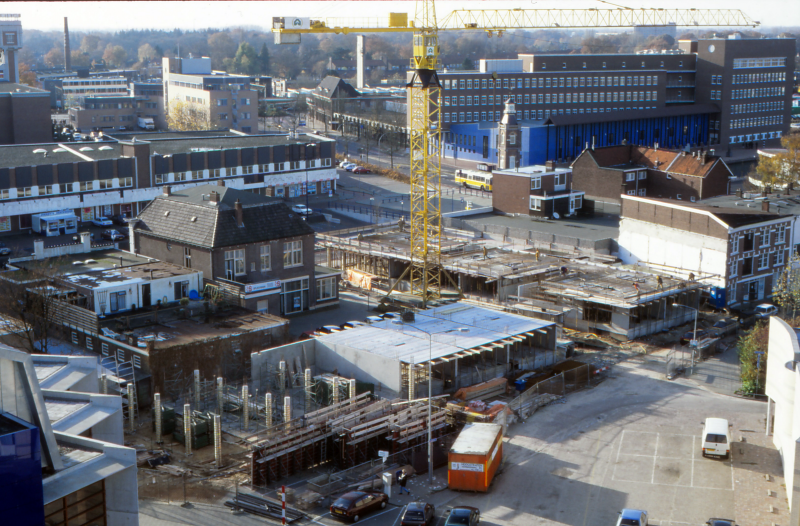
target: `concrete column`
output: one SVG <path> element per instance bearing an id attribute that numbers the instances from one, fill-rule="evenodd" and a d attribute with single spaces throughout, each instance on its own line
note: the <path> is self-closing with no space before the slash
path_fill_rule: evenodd
<path id="1" fill-rule="evenodd" d="M 350 381 L 349 379 L 349 392 L 348 394 L 352 404 L 355 402 L 356 394 L 356 381 L 355 379 L 351 379 Z"/>
<path id="2" fill-rule="evenodd" d="M 199 370 L 195 369 L 193 373 L 194 375 L 194 401 L 196 410 L 200 410 L 200 375 Z"/>
<path id="3" fill-rule="evenodd" d="M 332 398 L 332 402 L 334 405 L 339 403 L 340 399 L 340 395 L 339 390 L 340 389 L 339 382 L 338 378 L 334 378 L 332 386 L 333 387 Z"/>
<path id="4" fill-rule="evenodd" d="M 249 431 L 249 388 L 246 384 L 242 388 L 243 417 L 243 427 L 245 431 Z"/>
<path id="5" fill-rule="evenodd" d="M 44 241 L 41 239 L 34 239 L 34 259 L 39 260 L 44 258 Z"/>
<path id="6" fill-rule="evenodd" d="M 413 362 L 408 365 L 409 374 L 408 375 L 408 397 L 409 401 L 414 400 L 415 396 L 415 367 Z"/>
<path id="7" fill-rule="evenodd" d="M 459 388 L 459 377 L 458 366 L 459 358 L 455 358 L 454 363 L 454 388 L 457 389 Z"/>
<path id="8" fill-rule="evenodd" d="M 287 423 L 291 421 L 292 417 L 292 413 L 291 396 L 284 396 L 284 422 Z"/>
<path id="9" fill-rule="evenodd" d="M 222 416 L 223 408 L 223 378 L 218 376 L 217 381 L 217 414 Z"/>
<path id="10" fill-rule="evenodd" d="M 281 396 L 284 396 L 286 387 L 286 361 L 279 361 L 279 376 L 280 390 Z"/>
<path id="11" fill-rule="evenodd" d="M 305 412 L 310 412 L 312 408 L 311 406 L 312 402 L 312 385 L 311 368 L 306 368 L 304 374 L 305 403 Z"/>
<path id="12" fill-rule="evenodd" d="M 101 393 L 105 395 L 109 394 L 108 393 L 108 386 L 107 375 L 102 373 L 101 378 Z"/>
<path id="13" fill-rule="evenodd" d="M 192 455 L 192 438 L 193 438 L 191 430 L 191 413 L 190 404 L 184 404 L 184 410 L 183 419 L 184 427 L 185 449 L 186 455 L 188 456 Z"/>
<path id="14" fill-rule="evenodd" d="M 220 415 L 214 415 L 214 429 L 213 431 L 215 460 L 217 469 L 221 468 L 221 419 Z"/>
<path id="15" fill-rule="evenodd" d="M 155 392 L 154 397 L 155 428 L 155 435 L 156 443 L 159 444 L 162 442 L 162 414 L 160 394 Z M 129 406 L 129 413 L 131 411 Z"/>
<path id="16" fill-rule="evenodd" d="M 797 440 L 794 445 L 795 450 L 794 455 L 794 463 L 792 467 L 793 471 L 793 478 L 792 487 L 786 487 L 789 506 L 791 511 L 789 524 L 792 526 L 800 526 L 800 487 L 797 486 L 800 482 L 800 440 Z M 784 474 L 786 471 L 784 468 Z"/>

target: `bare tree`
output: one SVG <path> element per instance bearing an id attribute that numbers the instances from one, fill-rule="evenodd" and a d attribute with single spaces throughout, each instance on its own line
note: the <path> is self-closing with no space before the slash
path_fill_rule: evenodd
<path id="1" fill-rule="evenodd" d="M 18 341 L 18 346 L 32 353 L 47 353 L 52 340 L 58 332 L 58 326 L 55 317 L 59 306 L 58 293 L 59 289 L 58 280 L 61 274 L 56 264 L 41 262 L 28 262 L 26 267 L 18 270 L 10 270 L 0 273 L 0 314 L 4 315 L 8 330 L 15 335 Z"/>

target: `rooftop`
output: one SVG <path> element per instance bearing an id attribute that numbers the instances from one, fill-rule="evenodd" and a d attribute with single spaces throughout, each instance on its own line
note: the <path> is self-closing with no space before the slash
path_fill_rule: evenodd
<path id="1" fill-rule="evenodd" d="M 712 198 L 693 203 L 668 199 L 644 198 L 622 195 L 623 199 L 637 201 L 675 208 L 712 215 L 726 227 L 734 228 L 790 217 L 789 213 L 785 210 L 780 214 L 761 210 L 761 204 L 753 208 L 744 206 L 738 207 L 725 203 L 719 204 L 712 201 L 719 198 Z M 731 196 L 721 196 L 726 198 Z"/>
<path id="2" fill-rule="evenodd" d="M 83 274 L 89 272 L 100 270 L 113 269 L 115 265 L 119 267 L 127 267 L 139 264 L 148 263 L 155 260 L 125 251 L 113 249 L 61 256 L 57 258 L 49 258 L 46 263 L 54 269 L 56 274 L 61 275 Z M 26 269 L 27 261 L 13 264 L 22 270 Z M 33 261 L 32 265 L 40 263 Z"/>
<path id="3" fill-rule="evenodd" d="M 687 152 L 683 150 L 672 150 L 646 147 L 629 144 L 583 150 L 582 155 L 589 155 L 599 167 L 623 170 L 641 168 L 646 168 L 669 173 L 701 177 L 707 176 L 718 162 L 723 162 L 719 156 L 713 155 L 713 151 L 703 151 Z"/>
<path id="4" fill-rule="evenodd" d="M 202 185 L 181 189 L 169 195 L 160 195 L 147 205 L 139 215 L 135 230 L 143 235 L 188 243 L 195 246 L 218 247 L 252 243 L 312 234 L 313 230 L 302 218 L 281 201 L 249 192 L 215 185 Z M 233 206 L 238 199 L 242 205 L 242 223 L 240 227 Z M 219 194 L 219 204 L 211 201 L 212 192 Z"/>
<path id="5" fill-rule="evenodd" d="M 120 145 L 109 141 L 102 142 L 85 142 L 51 143 L 27 145 L 6 145 L 0 146 L 0 168 L 9 167 L 41 165 L 47 164 L 72 163 L 90 160 L 113 159 L 122 157 L 122 149 Z"/>
<path id="6" fill-rule="evenodd" d="M 151 155 L 169 155 L 179 153 L 189 153 L 193 151 L 215 150 L 245 148 L 280 145 L 316 143 L 328 142 L 331 140 L 315 135 L 302 135 L 297 138 L 290 138 L 287 134 L 261 135 L 253 135 L 243 136 L 239 135 L 192 138 L 192 136 L 172 139 L 156 140 L 151 136 L 140 134 L 136 135 L 138 141 L 146 140 L 151 143 Z"/>
<path id="7" fill-rule="evenodd" d="M 90 289 L 98 289 L 127 283 L 131 284 L 156 280 L 172 277 L 194 275 L 200 271 L 164 262 L 155 262 L 153 263 L 141 264 L 129 267 L 124 267 L 113 269 L 101 270 L 80 274 L 73 274 L 64 278 L 64 281 Z"/>
<path id="8" fill-rule="evenodd" d="M 767 194 L 744 192 L 741 197 L 734 195 L 724 195 L 698 201 L 697 204 L 713 207 L 721 207 L 754 213 L 763 212 L 764 203 L 768 204 L 770 213 L 800 215 L 800 191 L 794 190 L 784 190 L 779 193 L 771 193 Z"/>
<path id="9" fill-rule="evenodd" d="M 45 90 L 33 87 L 23 84 L 14 83 L 6 82 L 0 82 L 0 94 L 5 93 L 32 93 L 49 94 L 49 92 Z"/>
<path id="10" fill-rule="evenodd" d="M 386 320 L 318 337 L 319 341 L 331 346 L 341 345 L 408 363 L 422 364 L 432 359 L 434 364 L 442 362 L 455 355 L 461 357 L 479 353 L 497 346 L 503 348 L 516 340 L 512 338 L 554 327 L 553 323 L 458 302 L 446 306 L 415 312 L 415 321 L 405 322 L 399 319 Z"/>
<path id="11" fill-rule="evenodd" d="M 501 170 L 497 169 L 492 172 L 495 173 L 500 173 L 504 175 L 508 175 L 524 177 L 529 177 L 533 175 L 539 175 L 547 173 L 557 174 L 564 173 L 571 173 L 572 169 L 568 167 L 556 167 L 555 169 L 549 170 L 545 165 L 532 165 L 511 169 Z"/>
<path id="12" fill-rule="evenodd" d="M 171 320 L 168 326 L 159 325 L 136 329 L 132 332 L 137 336 L 140 342 L 139 347 L 146 348 L 145 342 L 153 340 L 155 349 L 165 349 L 186 344 L 236 336 L 250 332 L 264 330 L 288 325 L 288 320 L 269 314 L 246 311 L 232 313 L 221 320 L 210 323 L 199 323 L 191 319 L 183 320 Z"/>

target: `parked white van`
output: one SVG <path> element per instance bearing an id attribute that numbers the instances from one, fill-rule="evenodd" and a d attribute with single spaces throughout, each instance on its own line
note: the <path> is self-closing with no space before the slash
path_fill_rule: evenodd
<path id="1" fill-rule="evenodd" d="M 703 456 L 720 456 L 724 458 L 729 458 L 731 438 L 729 425 L 727 419 L 717 418 L 707 418 L 703 426 L 702 439 L 702 452 Z"/>

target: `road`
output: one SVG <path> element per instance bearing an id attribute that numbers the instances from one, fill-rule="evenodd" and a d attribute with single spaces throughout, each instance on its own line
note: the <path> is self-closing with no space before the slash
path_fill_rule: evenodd
<path id="1" fill-rule="evenodd" d="M 701 423 L 708 416 L 727 418 L 732 425 L 731 435 L 735 437 L 763 431 L 765 406 L 761 403 L 713 393 L 684 378 L 672 382 L 666 381 L 660 368 L 651 370 L 632 360 L 615 366 L 614 376 L 594 388 L 569 395 L 564 404 L 556 404 L 543 408 L 527 421 L 510 427 L 504 445 L 504 465 L 487 494 L 460 493 L 446 490 L 426 496 L 424 476 L 413 478 L 408 486 L 415 495 L 434 504 L 440 516 L 455 504 L 477 506 L 482 512 L 481 524 L 502 526 L 554 525 L 588 526 L 613 524 L 620 509 L 626 507 L 644 509 L 650 512 L 650 523 L 659 526 L 674 526 L 704 523 L 709 517 L 734 515 L 736 495 L 749 489 L 738 486 L 742 470 L 761 473 L 763 467 L 737 459 L 739 448 L 734 451 L 734 461 L 705 459 L 699 454 Z M 410 497 L 393 495 L 390 508 L 363 520 L 364 525 L 394 525 Z M 327 526 L 339 524 L 326 513 L 313 517 L 312 523 Z M 446 479 L 446 470 L 440 469 L 434 475 Z M 229 524 L 250 524 L 233 521 Z"/>

